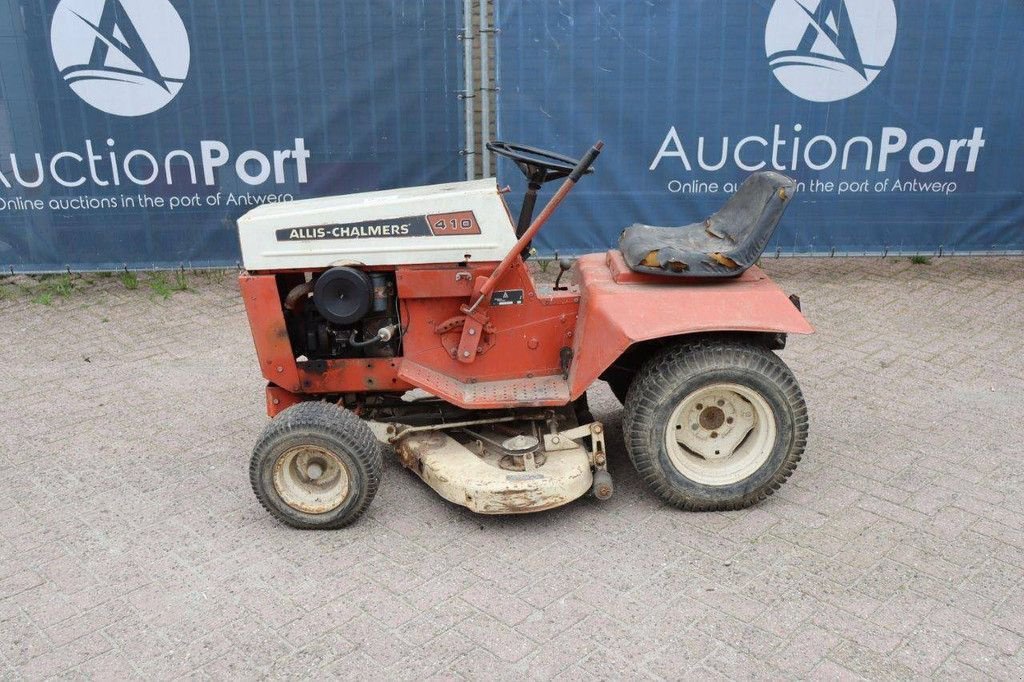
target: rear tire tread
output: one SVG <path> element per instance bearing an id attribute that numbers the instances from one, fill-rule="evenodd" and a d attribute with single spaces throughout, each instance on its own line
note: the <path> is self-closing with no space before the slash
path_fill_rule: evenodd
<path id="1" fill-rule="evenodd" d="M 665 349 L 641 367 L 631 384 L 624 404 L 623 427 L 627 452 L 636 470 L 652 491 L 667 503 L 687 511 L 726 511 L 742 509 L 758 503 L 774 493 L 790 477 L 800 461 L 806 446 L 809 422 L 807 410 L 801 390 L 791 371 L 780 358 L 764 347 L 749 343 L 711 339 L 704 339 L 677 344 Z M 736 500 L 706 501 L 696 500 L 676 490 L 659 467 L 650 442 L 648 425 L 657 408 L 680 377 L 727 367 L 749 370 L 773 381 L 783 392 L 793 414 L 793 439 L 782 465 L 765 484 Z"/>

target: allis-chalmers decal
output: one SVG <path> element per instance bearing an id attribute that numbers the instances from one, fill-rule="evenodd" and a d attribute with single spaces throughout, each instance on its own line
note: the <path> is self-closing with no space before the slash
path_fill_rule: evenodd
<path id="1" fill-rule="evenodd" d="M 277 241 L 299 241 L 345 239 L 447 236 L 480 235 L 481 231 L 473 211 L 404 217 L 380 221 L 281 229 L 276 232 Z"/>

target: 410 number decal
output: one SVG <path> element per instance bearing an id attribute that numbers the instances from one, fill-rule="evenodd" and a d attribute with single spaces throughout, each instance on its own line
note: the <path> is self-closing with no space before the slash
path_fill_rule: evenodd
<path id="1" fill-rule="evenodd" d="M 426 217 L 432 233 L 436 236 L 469 235 L 481 234 L 480 227 L 472 211 L 429 215 Z"/>

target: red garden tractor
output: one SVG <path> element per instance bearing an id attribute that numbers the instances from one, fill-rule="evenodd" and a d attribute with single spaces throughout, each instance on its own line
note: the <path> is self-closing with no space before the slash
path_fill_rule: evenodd
<path id="1" fill-rule="evenodd" d="M 338 528 L 357 520 L 370 504 L 381 480 L 382 459 L 389 451 L 445 499 L 483 514 L 523 513 L 555 508 L 589 493 L 602 501 L 612 495 L 603 427 L 587 410 L 586 391 L 596 380 L 606 381 L 623 405 L 625 449 L 642 479 L 665 502 L 686 510 L 727 510 L 747 507 L 770 495 L 791 475 L 805 448 L 809 418 L 794 375 L 773 351 L 784 348 L 788 335 L 812 333 L 795 296 L 787 296 L 755 265 L 796 189 L 793 180 L 770 171 L 752 175 L 714 216 L 682 228 L 633 225 L 622 232 L 618 248 L 559 263 L 561 271 L 553 286 L 535 283 L 525 262 L 532 239 L 600 155 L 600 142 L 579 161 L 526 146 L 495 142 L 489 148 L 515 162 L 529 184 L 518 220 L 514 221 L 493 178 L 259 206 L 238 221 L 245 270 L 240 284 L 266 388 L 270 421 L 253 452 L 249 474 L 257 498 L 276 519 L 300 528 Z M 533 215 L 540 186 L 560 179 L 563 183 L 538 216 Z"/>

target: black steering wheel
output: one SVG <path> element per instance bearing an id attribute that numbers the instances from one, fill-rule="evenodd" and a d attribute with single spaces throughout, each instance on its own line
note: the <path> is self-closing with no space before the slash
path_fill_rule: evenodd
<path id="1" fill-rule="evenodd" d="M 556 153 L 527 146 L 501 141 L 491 141 L 486 144 L 487 148 L 494 153 L 512 160 L 523 173 L 531 184 L 541 184 L 569 176 L 579 164 L 579 160 Z M 588 167 L 585 174 L 593 173 L 593 169 Z"/>

